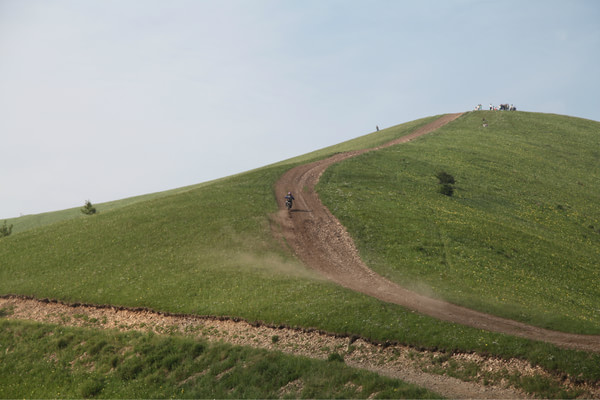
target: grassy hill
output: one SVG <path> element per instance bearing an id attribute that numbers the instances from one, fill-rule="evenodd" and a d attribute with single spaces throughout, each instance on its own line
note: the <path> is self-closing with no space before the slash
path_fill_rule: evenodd
<path id="1" fill-rule="evenodd" d="M 342 151 L 389 140 L 428 122 L 431 118 L 399 126 L 384 135 L 372 135 L 278 164 L 188 189 L 139 198 L 134 202 L 125 200 L 107 210 L 98 204 L 99 214 L 91 216 L 63 214 L 64 219 L 50 224 L 42 224 L 3 239 L 0 243 L 0 259 L 4 260 L 0 274 L 0 293 L 14 293 L 65 300 L 147 307 L 165 311 L 220 315 L 234 315 L 252 319 L 282 321 L 279 302 L 283 300 L 302 303 L 305 295 L 302 288 L 308 286 L 325 293 L 329 290 L 339 290 L 308 271 L 276 241 L 271 233 L 269 215 L 277 210 L 272 186 L 283 172 L 295 165 Z M 276 310 L 272 316 L 268 310 Z"/>
<path id="2" fill-rule="evenodd" d="M 600 333 L 598 277 L 600 215 L 593 201 L 600 193 L 597 164 L 599 122 L 543 114 L 473 112 L 429 136 L 336 165 L 326 172 L 319 189 L 325 202 L 350 230 L 368 264 L 387 277 L 467 305 L 540 325 L 591 333 Z M 559 349 L 552 346 L 438 321 L 333 285 L 306 268 L 272 237 L 269 215 L 277 210 L 272 184 L 290 167 L 343 151 L 375 146 L 404 135 L 436 117 L 431 117 L 388 129 L 300 157 L 235 176 L 189 188 L 114 203 L 109 207 L 97 206 L 101 213 L 86 217 L 75 212 L 30 220 L 19 229 L 19 218 L 13 221 L 16 233 L 0 240 L 0 295 L 12 293 L 67 301 L 121 305 L 173 312 L 232 316 L 294 326 L 313 327 L 332 332 L 357 334 L 378 341 L 397 341 L 418 347 L 480 352 L 505 357 L 521 357 L 554 370 L 591 381 L 600 380 L 600 356 Z M 435 173 L 442 169 L 457 177 L 454 197 L 439 195 Z M 483 128 L 480 119 L 486 118 L 490 126 Z"/>
<path id="3" fill-rule="evenodd" d="M 600 334 L 600 207 L 600 123 L 554 115 L 495 112 L 474 112 L 420 140 L 364 155 L 333 166 L 324 173 L 318 189 L 324 202 L 348 229 L 357 242 L 367 264 L 392 280 L 465 306 L 556 330 Z M 443 170 L 455 178 L 453 197 L 441 195 L 436 173 Z M 485 117 L 489 127 L 484 128 L 482 122 Z"/>

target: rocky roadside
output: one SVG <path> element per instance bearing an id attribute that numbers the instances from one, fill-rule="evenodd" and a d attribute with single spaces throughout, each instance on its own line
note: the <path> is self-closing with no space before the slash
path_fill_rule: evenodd
<path id="1" fill-rule="evenodd" d="M 133 330 L 163 334 L 179 334 L 200 338 L 204 340 L 265 349 L 295 355 L 326 360 L 333 352 L 342 355 L 346 364 L 353 367 L 374 371 L 379 374 L 403 380 L 429 389 L 449 398 L 529 398 L 526 393 L 509 385 L 509 376 L 517 374 L 530 376 L 537 375 L 553 380 L 560 380 L 538 367 L 533 367 L 527 362 L 515 359 L 507 360 L 483 357 L 475 354 L 448 354 L 439 352 L 421 351 L 407 346 L 397 345 L 386 346 L 372 343 L 357 337 L 339 337 L 324 332 L 254 324 L 238 320 L 187 315 L 171 315 L 144 309 L 128 309 L 119 307 L 72 304 L 10 296 L 0 299 L 0 309 L 4 310 L 4 318 L 100 329 L 113 329 L 121 331 Z M 573 384 L 567 380 L 559 384 L 571 389 L 578 390 L 587 398 L 600 398 L 600 388 Z M 468 381 L 461 380 L 446 374 L 463 375 Z M 463 371 L 474 369 L 478 372 L 469 374 Z"/>

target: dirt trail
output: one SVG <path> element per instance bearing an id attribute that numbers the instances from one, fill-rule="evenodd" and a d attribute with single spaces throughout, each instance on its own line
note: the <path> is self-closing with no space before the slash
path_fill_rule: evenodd
<path id="1" fill-rule="evenodd" d="M 274 234 L 283 236 L 298 256 L 302 260 L 310 267 L 320 272 L 329 279 L 345 287 L 391 303 L 395 303 L 441 320 L 458 323 L 477 328 L 548 342 L 562 347 L 589 351 L 600 352 L 600 336 L 583 335 L 552 331 L 472 310 L 408 290 L 375 273 L 363 263 L 351 238 L 343 226 L 321 202 L 315 190 L 315 186 L 323 172 L 332 164 L 371 151 L 410 141 L 419 136 L 427 134 L 460 117 L 462 113 L 446 115 L 418 129 L 413 133 L 376 148 L 337 154 L 329 158 L 309 164 L 301 165 L 286 172 L 275 185 L 275 191 L 278 195 L 292 191 L 296 199 L 294 209 L 288 213 L 284 206 L 282 196 L 278 196 L 280 210 L 274 218 L 281 229 Z"/>
<path id="2" fill-rule="evenodd" d="M 350 366 L 373 371 L 379 374 L 403 380 L 431 390 L 447 398 L 484 399 L 512 399 L 530 397 L 520 390 L 510 387 L 507 379 L 508 375 L 529 376 L 538 375 L 557 382 L 562 387 L 579 391 L 589 398 L 600 398 L 600 388 L 573 382 L 551 374 L 522 360 L 515 359 L 507 360 L 480 356 L 475 354 L 455 353 L 451 355 L 437 352 L 421 351 L 402 345 L 383 346 L 358 339 L 338 336 L 319 331 L 267 326 L 224 318 L 166 314 L 145 309 L 131 309 L 109 306 L 73 304 L 12 296 L 0 297 L 0 310 L 4 310 L 4 318 L 100 329 L 133 330 L 163 334 L 180 334 L 215 342 L 222 342 L 282 352 L 293 355 L 325 360 L 333 352 L 344 355 L 344 362 Z M 429 372 L 451 364 L 472 368 L 472 364 L 477 364 L 480 370 L 477 376 L 472 376 L 473 382 L 466 382 L 452 377 Z"/>

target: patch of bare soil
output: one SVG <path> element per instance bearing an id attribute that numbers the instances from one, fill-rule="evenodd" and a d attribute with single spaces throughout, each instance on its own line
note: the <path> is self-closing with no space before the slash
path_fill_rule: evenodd
<path id="1" fill-rule="evenodd" d="M 463 353 L 448 354 L 428 351 L 421 351 L 402 345 L 385 346 L 354 337 L 341 337 L 323 332 L 270 326 L 230 319 L 161 313 L 146 309 L 129 309 L 120 307 L 72 304 L 12 296 L 0 297 L 0 309 L 4 318 L 62 325 L 124 331 L 132 330 L 162 334 L 179 334 L 214 342 L 223 342 L 325 360 L 334 352 L 343 355 L 345 363 L 350 366 L 373 371 L 379 374 L 403 380 L 431 390 L 447 398 L 479 398 L 511 399 L 528 397 L 524 392 L 509 386 L 508 377 L 512 375 L 530 376 L 537 375 L 559 382 L 563 387 L 581 391 L 587 397 L 600 398 L 600 389 L 563 380 L 525 361 L 516 359 L 504 360 Z M 472 369 L 475 364 L 478 372 L 467 381 L 440 374 L 447 370 L 450 363 L 454 364 L 453 371 Z M 303 381 L 293 381 L 281 390 L 281 395 L 301 392 Z"/>
<path id="2" fill-rule="evenodd" d="M 573 334 L 548 330 L 469 309 L 408 290 L 375 273 L 363 263 L 350 236 L 342 225 L 321 202 L 315 190 L 315 186 L 323 172 L 332 164 L 371 151 L 407 142 L 419 136 L 427 134 L 460 117 L 462 113 L 446 115 L 418 129 L 411 134 L 375 148 L 336 154 L 329 158 L 308 164 L 298 166 L 286 172 L 275 185 L 280 210 L 273 218 L 274 234 L 286 241 L 297 255 L 305 264 L 321 273 L 329 279 L 345 287 L 374 297 L 384 301 L 397 304 L 441 320 L 462 324 L 476 328 L 508 334 L 551 343 L 562 347 L 587 351 L 600 352 L 600 336 Z M 283 196 L 288 191 L 292 192 L 296 199 L 294 207 L 290 212 L 285 210 Z"/>

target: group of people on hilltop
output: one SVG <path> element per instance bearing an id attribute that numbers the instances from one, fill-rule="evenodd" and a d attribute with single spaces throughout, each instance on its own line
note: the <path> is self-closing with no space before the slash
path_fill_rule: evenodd
<path id="1" fill-rule="evenodd" d="M 516 107 L 512 104 L 501 104 L 498 106 L 493 106 L 491 102 L 489 105 L 489 110 L 493 110 L 497 111 L 498 110 L 505 110 L 516 111 Z M 483 108 L 482 104 L 478 104 L 474 109 L 475 111 L 479 111 L 483 109 Z"/>

